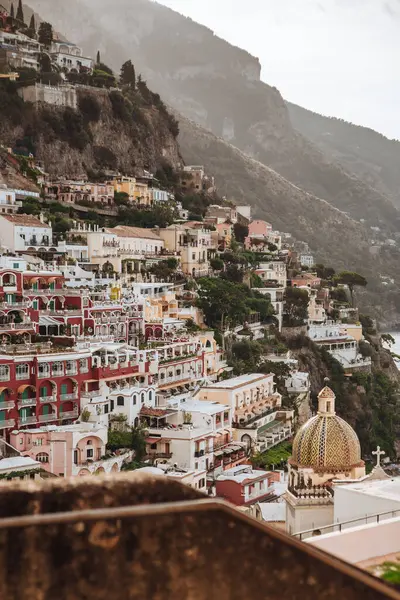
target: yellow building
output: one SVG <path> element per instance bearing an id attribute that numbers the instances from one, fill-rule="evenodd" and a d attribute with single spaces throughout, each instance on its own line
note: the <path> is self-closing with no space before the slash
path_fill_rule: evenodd
<path id="1" fill-rule="evenodd" d="M 131 200 L 133 200 L 135 196 L 135 191 L 136 179 L 132 177 L 118 177 L 111 182 L 114 188 L 114 191 L 118 193 L 124 193 L 128 195 Z"/>

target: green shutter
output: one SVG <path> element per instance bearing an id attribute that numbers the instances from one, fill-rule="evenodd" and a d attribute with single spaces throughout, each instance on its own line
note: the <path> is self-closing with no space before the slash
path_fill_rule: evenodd
<path id="1" fill-rule="evenodd" d="M 22 399 L 28 399 L 29 397 L 29 391 L 27 387 L 23 392 L 22 395 Z"/>
<path id="2" fill-rule="evenodd" d="M 0 422 L 2 422 L 6 420 L 5 417 L 6 414 L 5 411 L 0 411 Z"/>
<path id="3" fill-rule="evenodd" d="M 51 413 L 51 407 L 49 405 L 45 405 L 43 408 L 43 415 L 47 415 Z"/>
<path id="4" fill-rule="evenodd" d="M 62 384 L 61 387 L 61 395 L 69 394 L 68 393 L 68 388 L 67 384 Z"/>
<path id="5" fill-rule="evenodd" d="M 45 387 L 41 387 L 40 390 L 40 397 L 45 397 L 49 394 L 47 392 L 47 388 Z"/>

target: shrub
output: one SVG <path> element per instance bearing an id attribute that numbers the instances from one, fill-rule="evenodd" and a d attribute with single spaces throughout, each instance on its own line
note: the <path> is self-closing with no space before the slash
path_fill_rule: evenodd
<path id="1" fill-rule="evenodd" d="M 101 114 L 101 107 L 99 102 L 95 96 L 91 94 L 86 94 L 79 97 L 79 109 L 86 121 L 91 122 L 98 122 L 100 118 Z"/>

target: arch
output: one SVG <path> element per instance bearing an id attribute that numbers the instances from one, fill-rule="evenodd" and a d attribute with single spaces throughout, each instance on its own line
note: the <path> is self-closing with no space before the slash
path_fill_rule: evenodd
<path id="1" fill-rule="evenodd" d="M 45 452 L 40 452 L 35 457 L 38 462 L 45 463 L 49 463 L 49 454 Z"/>
<path id="2" fill-rule="evenodd" d="M 114 463 L 111 469 L 111 472 L 119 472 L 119 468 L 118 463 Z"/>
<path id="3" fill-rule="evenodd" d="M 94 474 L 96 475 L 100 475 L 105 473 L 105 469 L 102 467 L 98 467 L 100 468 L 97 468 Z"/>
<path id="4" fill-rule="evenodd" d="M 87 469 L 84 468 L 79 471 L 78 476 L 86 476 L 91 475 L 91 472 Z"/>

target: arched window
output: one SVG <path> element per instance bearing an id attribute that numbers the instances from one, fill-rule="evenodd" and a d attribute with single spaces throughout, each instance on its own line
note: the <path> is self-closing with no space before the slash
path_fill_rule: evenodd
<path id="1" fill-rule="evenodd" d="M 148 394 L 149 400 L 151 403 L 153 400 L 153 392 L 151 391 L 149 391 L 149 396 Z"/>
<path id="2" fill-rule="evenodd" d="M 137 403 L 137 396 L 135 393 L 133 396 L 133 405 L 136 405 Z"/>
<path id="3" fill-rule="evenodd" d="M 142 405 L 145 401 L 145 395 L 143 392 L 141 395 L 141 399 Z"/>
<path id="4" fill-rule="evenodd" d="M 87 443 L 88 446 L 92 445 L 92 440 L 88 440 Z"/>
<path id="5" fill-rule="evenodd" d="M 118 396 L 117 399 L 117 406 L 124 406 L 124 397 L 122 396 Z"/>
<path id="6" fill-rule="evenodd" d="M 8 381 L 10 378 L 10 371 L 9 366 L 5 365 L 0 365 L 0 381 Z"/>
<path id="7" fill-rule="evenodd" d="M 43 463 L 48 463 L 49 461 L 49 455 L 46 453 L 40 453 L 36 455 L 36 460 Z"/>

